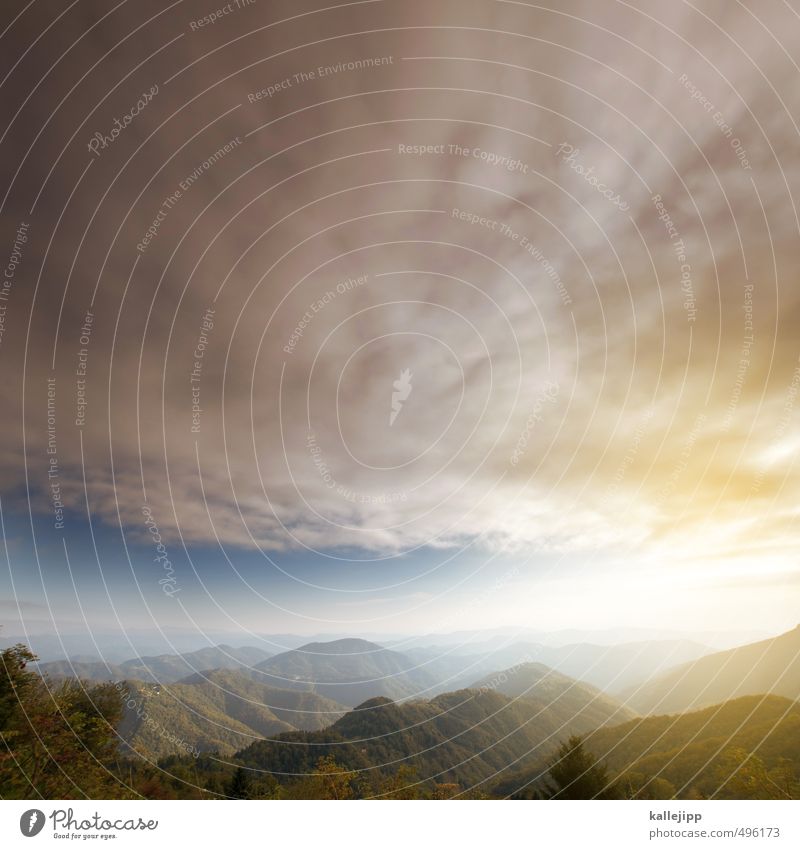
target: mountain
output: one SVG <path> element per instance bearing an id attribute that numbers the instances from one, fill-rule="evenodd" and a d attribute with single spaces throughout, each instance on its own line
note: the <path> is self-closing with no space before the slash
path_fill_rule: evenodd
<path id="1" fill-rule="evenodd" d="M 417 697 L 434 684 L 432 676 L 404 655 L 361 639 L 341 639 L 325 643 L 311 643 L 294 650 L 277 655 L 261 663 L 250 673 L 255 680 L 277 687 L 312 691 L 345 705 L 354 706 L 370 698 L 382 696 L 395 700 Z"/>
<path id="2" fill-rule="evenodd" d="M 254 740 L 297 729 L 314 730 L 330 725 L 345 712 L 346 708 L 314 693 L 280 689 L 257 683 L 239 670 L 215 670 L 208 673 L 196 674 L 180 682 L 164 685 L 128 680 L 117 685 L 124 696 L 126 711 L 119 730 L 128 747 L 152 760 L 171 754 L 189 754 L 216 750 L 222 755 L 229 755 Z"/>
<path id="3" fill-rule="evenodd" d="M 557 708 L 560 715 L 580 717 L 593 727 L 623 722 L 636 716 L 633 711 L 594 687 L 564 675 L 538 663 L 524 663 L 506 670 L 488 675 L 470 685 L 471 690 L 493 689 L 513 699 L 535 699 L 551 708 Z"/>
<path id="4" fill-rule="evenodd" d="M 641 714 L 681 712 L 723 702 L 741 695 L 771 693 L 795 700 L 800 699 L 800 625 L 793 630 L 777 637 L 709 655 L 690 663 L 683 664 L 624 694 L 626 703 Z"/>
<path id="5" fill-rule="evenodd" d="M 441 694 L 430 700 L 413 700 L 398 704 L 382 696 L 368 700 L 325 729 L 315 732 L 282 734 L 272 740 L 253 743 L 238 754 L 237 759 L 245 765 L 285 776 L 313 772 L 319 759 L 331 755 L 346 769 L 365 771 L 366 780 L 394 774 L 400 766 L 413 767 L 419 780 L 459 783 L 464 788 L 551 750 L 559 739 L 572 733 L 585 733 L 604 723 L 629 718 L 630 712 L 592 689 L 559 675 L 546 682 L 548 671 L 533 665 L 521 673 L 539 694 L 510 698 L 488 683 L 480 687 Z M 497 679 L 514 676 L 513 670 L 495 674 Z"/>
<path id="6" fill-rule="evenodd" d="M 232 670 L 213 670 L 206 673 L 199 673 L 178 682 L 182 685 L 190 685 L 209 691 L 215 688 L 225 693 L 227 705 L 235 704 L 239 701 L 249 701 L 266 707 L 280 720 L 295 729 L 311 731 L 321 729 L 330 725 L 348 711 L 345 706 L 311 692 L 271 687 L 253 680 L 245 672 Z"/>
<path id="7" fill-rule="evenodd" d="M 144 657 L 121 664 L 127 676 L 145 680 L 153 679 L 162 683 L 175 681 L 198 672 L 215 669 L 232 669 L 251 668 L 270 657 L 271 653 L 259 648 L 251 647 L 234 648 L 227 645 L 220 645 L 180 655 L 163 655 L 151 657 Z"/>
<path id="8" fill-rule="evenodd" d="M 611 780 L 617 783 L 628 797 L 659 799 L 676 798 L 797 798 L 800 793 L 800 705 L 781 696 L 745 696 L 699 711 L 678 715 L 651 716 L 596 730 L 585 737 L 584 746 L 609 769 Z M 490 795 L 499 798 L 534 798 L 542 790 L 551 754 L 530 768 L 513 771 L 499 779 L 491 788 Z"/>
<path id="9" fill-rule="evenodd" d="M 35 668 L 43 675 L 51 679 L 78 678 L 88 681 L 111 681 L 123 679 L 125 675 L 125 671 L 121 665 L 97 661 L 82 661 L 70 659 L 35 664 Z"/>
<path id="10" fill-rule="evenodd" d="M 259 648 L 251 647 L 234 648 L 226 645 L 221 645 L 183 654 L 167 654 L 130 659 L 118 664 L 109 664 L 101 661 L 89 662 L 79 662 L 74 659 L 37 664 L 41 674 L 54 678 L 77 677 L 86 680 L 113 680 L 132 679 L 162 683 L 175 682 L 197 672 L 214 669 L 233 669 L 250 668 L 270 657 L 270 653 Z"/>

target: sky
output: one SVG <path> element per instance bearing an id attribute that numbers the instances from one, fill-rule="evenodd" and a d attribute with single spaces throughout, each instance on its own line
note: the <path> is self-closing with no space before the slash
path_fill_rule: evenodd
<path id="1" fill-rule="evenodd" d="M 210 21 L 205 4 L 117 3 L 16 3 L 4 34 L 0 233 L 6 285 L 2 291 L 0 493 L 5 549 L 0 556 L 0 619 L 9 633 L 89 628 L 310 633 L 414 633 L 465 628 L 630 628 L 787 630 L 797 625 L 798 394 L 800 390 L 798 161 L 797 12 L 788 4 L 612 2 L 459 2 L 254 3 Z"/>

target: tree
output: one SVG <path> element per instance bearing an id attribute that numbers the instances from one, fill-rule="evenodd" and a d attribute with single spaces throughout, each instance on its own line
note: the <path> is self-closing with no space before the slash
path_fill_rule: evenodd
<path id="1" fill-rule="evenodd" d="M 717 798 L 742 800 L 747 799 L 767 799 L 786 798 L 781 789 L 770 777 L 761 758 L 741 748 L 731 748 L 725 752 L 714 774 L 713 779 L 717 789 L 714 794 Z"/>
<path id="2" fill-rule="evenodd" d="M 778 791 L 777 798 L 783 798 L 796 799 L 800 798 L 800 783 L 795 771 L 793 762 L 785 758 L 779 758 L 777 765 L 769 772 L 769 777 Z"/>
<path id="3" fill-rule="evenodd" d="M 636 799 L 662 800 L 675 798 L 676 789 L 671 782 L 661 777 L 650 777 L 637 772 L 625 774 L 624 779 L 617 783 L 624 785 L 625 798 Z"/>
<path id="4" fill-rule="evenodd" d="M 334 756 L 330 755 L 318 760 L 315 773 L 286 787 L 290 798 L 326 800 L 350 799 L 356 797 L 356 773 L 347 770 L 335 761 Z"/>
<path id="5" fill-rule="evenodd" d="M 555 799 L 612 799 L 622 797 L 619 788 L 609 779 L 606 766 L 597 763 L 594 755 L 584 749 L 582 738 L 573 734 L 567 742 L 561 743 L 549 767 L 549 774 L 552 781 L 545 784 L 549 797 Z"/>
<path id="6" fill-rule="evenodd" d="M 450 782 L 448 783 L 434 783 L 433 798 L 436 799 L 451 799 L 460 792 L 461 789 L 459 784 Z"/>
<path id="7" fill-rule="evenodd" d="M 237 799 L 247 799 L 251 797 L 252 791 L 252 777 L 249 771 L 241 767 L 237 768 L 227 789 L 227 794 L 230 798 Z"/>
<path id="8" fill-rule="evenodd" d="M 417 772 L 414 767 L 402 764 L 394 774 L 382 780 L 377 794 L 379 798 L 402 799 L 419 799 L 421 795 L 421 784 L 417 776 Z"/>
<path id="9" fill-rule="evenodd" d="M 119 743 L 114 729 L 123 714 L 121 695 L 112 684 L 93 684 L 72 680 L 57 684 L 47 682 L 26 666 L 37 658 L 24 646 L 19 645 L 0 651 L 0 798 L 124 798 L 131 795 L 110 771 Z"/>

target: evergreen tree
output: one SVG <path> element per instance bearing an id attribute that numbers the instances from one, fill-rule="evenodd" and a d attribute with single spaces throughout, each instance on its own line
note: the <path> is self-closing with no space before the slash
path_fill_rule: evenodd
<path id="1" fill-rule="evenodd" d="M 573 735 L 566 742 L 561 744 L 549 768 L 549 774 L 552 781 L 545 784 L 549 797 L 555 799 L 606 799 L 621 798 L 621 793 L 614 783 L 609 779 L 607 769 L 604 765 L 598 764 L 594 756 L 584 748 L 581 737 Z"/>

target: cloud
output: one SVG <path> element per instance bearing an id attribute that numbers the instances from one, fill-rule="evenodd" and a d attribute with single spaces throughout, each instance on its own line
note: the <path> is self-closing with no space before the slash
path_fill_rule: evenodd
<path id="1" fill-rule="evenodd" d="M 578 3 L 575 19 L 554 11 L 505 7 L 469 13 L 470 29 L 447 29 L 453 17 L 427 3 L 311 15 L 216 52 L 218 32 L 188 34 L 113 92 L 96 110 L 61 111 L 28 159 L 11 199 L 21 215 L 79 120 L 81 140 L 125 112 L 143 86 L 159 83 L 160 95 L 91 166 L 51 244 L 48 238 L 88 156 L 74 145 L 53 173 L 38 211 L 17 293 L 21 310 L 48 251 L 26 342 L 21 321 L 2 343 L 17 365 L 2 391 L 4 407 L 27 430 L 24 454 L 18 432 L 1 449 L 5 480 L 44 513 L 53 509 L 47 474 L 46 376 L 56 374 L 57 450 L 63 499 L 75 516 L 85 509 L 84 476 L 92 515 L 146 538 L 140 511 L 146 498 L 163 533 L 175 543 L 354 551 L 357 558 L 481 540 L 491 550 L 588 550 L 638 541 L 668 546 L 718 520 L 736 536 L 737 516 L 758 509 L 763 540 L 798 495 L 797 469 L 758 461 L 795 418 L 798 228 L 789 188 L 798 183 L 795 67 L 777 46 L 787 10 L 760 11 L 766 29 L 753 31 L 752 11 L 711 3 L 703 13 L 650 3 L 638 10 Z M 138 13 L 130 11 L 87 36 L 93 51 L 105 51 Z M 105 62 L 108 80 L 91 77 L 85 100 L 95 105 L 128 65 L 116 56 Z M 77 369 L 82 348 L 87 348 L 87 423 L 77 428 Z M 394 382 L 405 369 L 413 375 L 411 392 L 392 423 Z M 237 137 L 242 140 L 183 190 L 180 183 Z M 164 32 L 149 28 L 138 41 L 142 56 L 164 43 Z M 339 63 L 346 68 L 299 83 L 293 75 Z M 346 62 L 391 55 L 391 64 L 347 70 Z M 270 97 L 248 97 L 283 79 L 291 83 Z M 160 213 L 162 219 L 144 252 L 136 249 Z M 80 340 L 87 312 L 95 316 L 87 345 Z M 579 153 L 570 164 L 557 151 L 563 142 Z M 64 62 L 79 77 L 87 56 Z M 659 219 L 658 194 L 675 230 Z M 79 212 L 99 205 L 91 224 Z"/>

